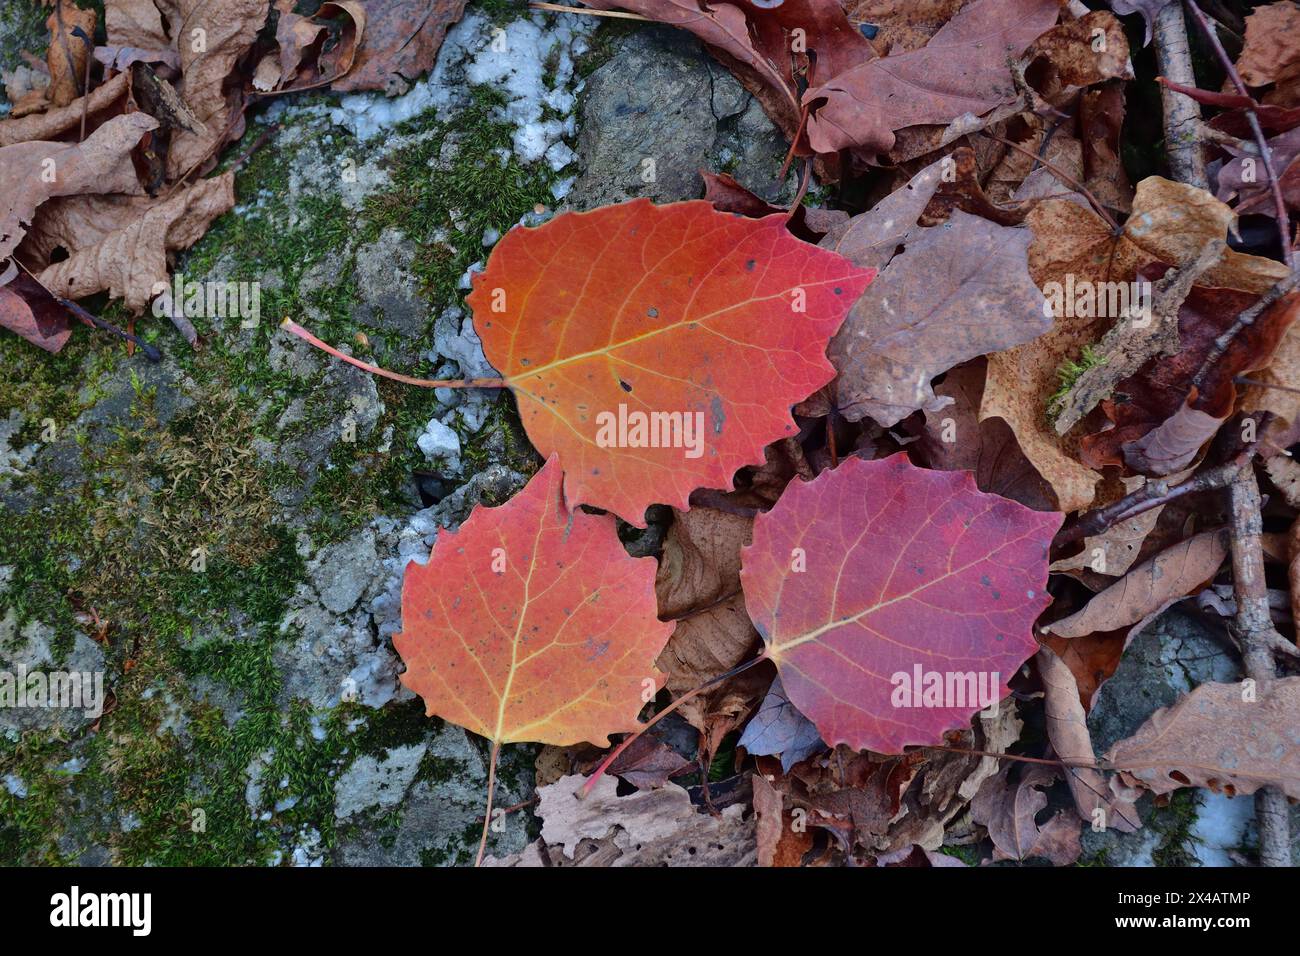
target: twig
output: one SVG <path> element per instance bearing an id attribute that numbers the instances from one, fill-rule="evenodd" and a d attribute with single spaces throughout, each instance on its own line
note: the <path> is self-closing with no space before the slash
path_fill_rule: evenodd
<path id="1" fill-rule="evenodd" d="M 1059 168 L 1042 156 L 1012 141 L 1003 138 L 986 130 L 981 130 L 981 134 L 1020 152 L 1046 168 L 1067 185 L 1071 187 L 1088 199 L 1101 218 L 1105 220 L 1113 233 L 1118 234 L 1122 229 L 1106 208 L 1085 185 Z"/>
<path id="2" fill-rule="evenodd" d="M 650 18 L 641 15 L 619 11 L 609 11 L 567 6 L 555 3 L 543 2 L 529 2 L 530 8 L 555 12 L 626 19 L 644 21 L 650 21 Z"/>
<path id="3" fill-rule="evenodd" d="M 149 361 L 156 364 L 162 360 L 162 354 L 155 346 L 142 340 L 130 333 L 90 312 L 78 304 L 55 294 L 45 286 L 35 274 L 14 255 L 10 261 L 17 265 L 56 302 L 84 324 L 110 333 L 128 342 L 140 347 L 143 353 Z"/>
<path id="4" fill-rule="evenodd" d="M 1300 284 L 1300 272 L 1293 271 L 1269 289 L 1255 304 L 1240 313 L 1232 325 L 1215 339 L 1212 347 L 1192 380 L 1191 384 L 1199 389 L 1203 383 L 1204 377 L 1217 362 L 1223 357 L 1232 341 L 1240 332 L 1254 323 L 1264 311 L 1293 290 Z"/>
<path id="5" fill-rule="evenodd" d="M 767 647 L 758 655 L 706 681 L 679 697 L 644 724 L 635 732 L 630 734 L 613 749 L 591 774 L 581 790 L 582 797 L 588 796 L 598 780 L 621 754 L 637 739 L 659 721 L 675 711 L 679 707 L 699 694 L 735 676 L 768 659 Z"/>
<path id="6" fill-rule="evenodd" d="M 1284 260 L 1289 268 L 1294 268 L 1291 244 L 1288 213 L 1271 152 L 1255 109 L 1249 106 L 1245 110 L 1247 120 L 1269 179 L 1269 186 L 1274 202 L 1276 223 Z M 1220 64 L 1240 94 L 1249 97 L 1249 92 L 1242 78 L 1229 57 L 1209 20 L 1194 0 L 1185 0 Z"/>
<path id="7" fill-rule="evenodd" d="M 1263 694 L 1276 676 L 1273 656 L 1276 643 L 1285 643 L 1274 627 L 1270 616 L 1262 548 L 1262 504 L 1253 465 L 1248 462 L 1240 467 L 1230 487 L 1230 536 L 1234 591 L 1237 607 L 1233 629 L 1241 645 L 1245 674 L 1260 686 Z M 1259 829 L 1260 865 L 1272 867 L 1291 866 L 1288 799 L 1278 786 L 1266 786 L 1257 791 L 1255 801 Z"/>
<path id="8" fill-rule="evenodd" d="M 1258 446 L 1250 445 L 1229 462 L 1201 472 L 1179 484 L 1172 486 L 1165 479 L 1149 479 L 1141 488 L 1111 504 L 1085 514 L 1075 523 L 1062 530 L 1055 539 L 1057 544 L 1066 544 L 1100 534 L 1112 526 L 1187 495 L 1200 492 L 1219 489 L 1229 486 L 1242 467 L 1253 459 Z"/>
<path id="9" fill-rule="evenodd" d="M 1208 186 L 1198 132 L 1200 124 L 1200 106 L 1192 99 L 1163 85 L 1161 91 L 1167 156 L 1172 178 L 1205 190 Z M 1177 3 L 1170 3 L 1156 14 L 1153 25 L 1153 35 L 1159 72 L 1173 81 L 1188 86 L 1196 85 L 1182 9 Z"/>
<path id="10" fill-rule="evenodd" d="M 1287 538 L 1288 584 L 1289 602 L 1293 622 L 1296 627 L 1300 629 L 1300 516 L 1290 526 Z"/>

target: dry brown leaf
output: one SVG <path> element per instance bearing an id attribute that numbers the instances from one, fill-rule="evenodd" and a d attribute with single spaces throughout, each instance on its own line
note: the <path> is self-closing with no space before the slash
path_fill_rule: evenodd
<path id="1" fill-rule="evenodd" d="M 201 169 L 224 143 L 239 138 L 245 126 L 236 112 L 240 107 L 238 90 L 227 91 L 227 81 L 238 63 L 248 51 L 267 18 L 270 0 L 226 0 L 218 4 L 203 0 L 179 0 L 178 13 L 185 26 L 182 34 L 173 39 L 179 50 L 182 66 L 180 91 L 186 105 L 205 128 L 204 134 L 179 130 L 173 139 L 168 157 L 168 180 L 175 180 L 193 169 Z"/>
<path id="2" fill-rule="evenodd" d="M 1055 24 L 1060 10 L 1057 0 L 974 0 L 955 15 L 920 49 L 883 58 L 870 59 L 841 72 L 832 71 L 804 93 L 803 103 L 812 108 L 807 123 L 808 140 L 815 151 L 829 154 L 848 147 L 869 155 L 888 152 L 894 145 L 894 130 L 921 124 L 946 124 L 967 113 L 981 114 L 1018 97 L 1008 62 L 1016 60 L 1033 41 Z"/>
<path id="3" fill-rule="evenodd" d="M 1227 530 L 1219 529 L 1201 533 L 1169 548 L 1135 568 L 1118 581 L 1093 597 L 1083 609 L 1043 628 L 1044 632 L 1067 638 L 1099 632 L 1112 631 L 1134 624 L 1170 603 L 1190 594 L 1216 574 L 1228 550 Z"/>
<path id="4" fill-rule="evenodd" d="M 740 548 L 751 540 L 752 518 L 698 506 L 686 511 L 674 511 L 674 521 L 665 538 L 656 584 L 661 619 L 675 621 L 677 626 L 655 665 L 667 676 L 665 686 L 675 699 L 752 657 L 760 640 L 746 612 L 739 581 Z M 705 756 L 709 759 L 724 738 L 746 718 L 769 687 L 773 673 L 765 666 L 748 670 L 687 702 L 679 709 L 682 717 L 701 732 Z"/>
<path id="5" fill-rule="evenodd" d="M 827 352 L 839 375 L 836 388 L 840 413 L 853 422 L 868 416 L 884 427 L 890 427 L 916 410 L 937 411 L 945 403 L 934 395 L 930 380 L 960 362 L 1027 342 L 1052 327 L 1043 310 L 1044 299 L 1027 272 L 1025 252 L 1032 237 L 1027 230 L 1005 227 L 954 209 L 947 225 L 911 233 L 904 253 L 896 256 L 856 302 Z"/>
<path id="6" fill-rule="evenodd" d="M 1300 387 L 1300 323 L 1293 323 L 1286 333 L 1273 356 L 1271 363 L 1264 369 L 1251 373 L 1249 378 L 1261 384 L 1247 384 L 1242 387 L 1241 408 L 1247 412 L 1261 411 L 1270 412 L 1289 424 L 1294 425 L 1300 424 L 1300 392 L 1292 390 Z"/>
<path id="7" fill-rule="evenodd" d="M 467 0 L 367 0 L 360 23 L 364 26 L 364 35 L 353 66 L 342 79 L 334 82 L 331 87 L 337 91 L 380 90 L 391 96 L 405 92 L 410 83 L 432 67 L 448 29 L 461 18 Z M 357 3 L 338 3 L 355 18 Z"/>
<path id="8" fill-rule="evenodd" d="M 1047 805 L 1047 795 L 1044 791 L 1054 783 L 1058 776 L 1056 769 L 1038 765 L 1027 765 L 1021 769 L 1009 762 L 997 775 L 985 781 L 971 804 L 971 819 L 985 826 L 994 845 L 994 859 L 1022 861 L 1037 857 L 1045 859 L 1057 866 L 1065 866 L 1074 862 L 1081 852 L 1080 821 L 1066 810 L 1058 810 L 1040 825 L 1035 818 Z"/>
<path id="9" fill-rule="evenodd" d="M 1245 42 L 1237 64 L 1238 72 L 1247 85 L 1256 87 L 1292 78 L 1300 69 L 1300 10 L 1291 0 L 1282 0 L 1256 9 L 1246 18 Z"/>
<path id="10" fill-rule="evenodd" d="M 775 768 L 779 766 L 775 761 L 760 761 L 759 771 L 752 775 L 752 796 L 755 815 L 758 866 L 783 868 L 800 866 L 805 855 L 813 846 L 812 831 L 806 827 L 795 827 L 792 814 L 786 813 L 783 794 L 771 784 L 762 770 L 771 769 L 775 775 Z"/>
<path id="11" fill-rule="evenodd" d="M 128 155 L 145 133 L 158 127 L 157 121 L 145 114 L 135 113 L 116 118 L 100 127 L 81 144 L 38 141 L 21 143 L 0 148 L 0 260 L 7 258 L 22 240 L 39 206 L 53 197 L 102 192 L 139 193 L 141 188 Z"/>
<path id="12" fill-rule="evenodd" d="M 64 107 L 21 117 L 0 120 L 0 148 L 37 140 L 49 140 L 78 126 L 85 114 L 92 120 L 91 129 L 110 111 L 115 116 L 121 112 L 114 107 L 127 93 L 129 78 L 128 74 L 118 74 L 91 92 L 88 96 L 80 98 Z"/>
<path id="13" fill-rule="evenodd" d="M 162 50 L 175 46 L 164 25 L 160 11 L 154 0 L 105 0 L 105 21 L 107 38 L 110 45 Z M 175 0 L 162 0 L 173 23 L 173 29 L 179 29 L 181 25 L 176 19 L 179 12 Z"/>
<path id="14" fill-rule="evenodd" d="M 1038 38 L 1027 52 L 1026 58 L 1032 61 L 1043 60 L 1043 75 L 1036 78 L 1032 64 L 1026 75 L 1035 76 L 1035 85 L 1046 101 L 1059 106 L 1071 99 L 1080 88 L 1093 85 L 1114 78 L 1133 78 L 1127 40 L 1120 21 L 1109 11 L 1093 11 L 1077 19 L 1066 19 Z"/>
<path id="15" fill-rule="evenodd" d="M 550 848 L 552 862 L 574 860 L 580 844 L 587 840 L 608 841 L 611 850 L 598 865 L 623 866 L 753 866 L 757 856 L 754 821 L 744 819 L 744 806 L 734 803 L 715 816 L 696 810 L 685 790 L 671 783 L 656 790 L 641 790 L 623 797 L 617 795 L 617 778 L 604 774 L 585 797 L 580 791 L 588 778 L 571 774 L 550 785 L 539 788 L 537 814 L 543 819 L 541 841 Z M 502 860 L 484 860 L 487 865 L 505 866 L 536 865 L 526 853 Z"/>
<path id="16" fill-rule="evenodd" d="M 952 401 L 937 412 L 926 413 L 922 433 L 913 447 L 921 459 L 917 463 L 934 469 L 971 471 L 980 490 L 1015 500 L 1035 510 L 1046 511 L 1056 510 L 1055 498 L 1050 488 L 1025 457 L 1012 431 L 1002 419 L 992 418 L 980 421 L 978 415 L 983 394 L 987 362 L 981 357 L 949 371 L 935 391 L 939 398 Z"/>
<path id="17" fill-rule="evenodd" d="M 958 13 L 969 0 L 845 0 L 842 4 L 851 21 L 874 25 L 878 29 L 871 41 L 880 55 L 895 55 L 921 48 L 947 23 Z"/>
<path id="18" fill-rule="evenodd" d="M 24 273 L 18 275 L 0 287 L 0 327 L 10 330 L 48 352 L 58 353 L 72 335 L 67 311 L 33 280 Z"/>
<path id="19" fill-rule="evenodd" d="M 1265 461 L 1265 470 L 1274 487 L 1280 492 L 1289 506 L 1300 509 L 1300 464 L 1294 458 L 1283 455 L 1276 455 Z"/>
<path id="20" fill-rule="evenodd" d="M 80 97 L 86 78 L 86 66 L 93 49 L 97 13 L 93 10 L 84 10 L 70 3 L 60 3 L 47 19 L 50 38 L 47 60 L 51 79 L 48 96 L 53 107 L 64 107 Z"/>
<path id="21" fill-rule="evenodd" d="M 1060 759 L 1071 766 L 1064 768 L 1065 777 L 1074 799 L 1077 812 L 1084 821 L 1122 832 L 1132 832 L 1142 825 L 1130 794 L 1116 795 L 1102 771 L 1092 768 L 1096 760 L 1077 683 L 1069 667 L 1049 647 L 1042 647 L 1036 656 L 1037 670 L 1045 692 L 1045 714 L 1049 741 Z"/>
<path id="22" fill-rule="evenodd" d="M 1139 557 L 1142 545 L 1156 524 L 1163 510 L 1161 505 L 1128 519 L 1115 523 L 1100 534 L 1085 538 L 1082 547 L 1076 554 L 1056 560 L 1050 565 L 1049 570 L 1057 573 L 1085 569 L 1108 576 L 1117 577 L 1127 572 Z M 1124 494 L 1136 492 L 1149 480 L 1141 475 L 1121 479 Z"/>
<path id="23" fill-rule="evenodd" d="M 1168 419 L 1140 438 L 1124 446 L 1123 452 L 1126 465 L 1133 471 L 1152 476 L 1167 476 L 1187 468 L 1194 460 L 1202 447 L 1215 435 L 1227 416 L 1215 416 L 1193 407 L 1190 399 Z"/>
<path id="24" fill-rule="evenodd" d="M 204 234 L 213 220 L 234 206 L 234 173 L 226 173 L 211 179 L 201 180 L 168 199 L 133 205 L 139 214 L 93 244 L 79 247 L 67 259 L 49 266 L 40 273 L 40 281 L 54 293 L 65 298 L 75 299 L 106 290 L 114 298 L 122 298 L 129 309 L 140 313 L 154 295 L 156 284 L 168 282 L 168 253 L 190 246 Z"/>
<path id="25" fill-rule="evenodd" d="M 1231 795 L 1252 793 L 1262 786 L 1277 785 L 1292 799 L 1300 799 L 1300 748 L 1297 744 L 1297 730 L 1300 726 L 1300 677 L 1289 677 L 1255 685 L 1204 683 L 1169 707 L 1156 711 L 1134 735 L 1115 744 L 1104 757 L 1129 782 L 1161 795 L 1185 786 L 1205 787 Z"/>
<path id="26" fill-rule="evenodd" d="M 1155 261 L 1178 266 L 1194 262 L 1208 242 L 1221 240 L 1236 221 L 1231 210 L 1204 190 L 1151 176 L 1138 184 L 1131 214 L 1119 236 L 1114 236 L 1106 223 L 1089 208 L 1072 199 L 1049 199 L 1037 205 L 1026 218 L 1035 236 L 1029 248 L 1029 272 L 1042 290 L 1055 282 L 1061 290 L 1111 282 L 1131 283 L 1142 266 Z M 1068 361 L 1077 360 L 1085 346 L 1097 342 L 1113 322 L 1114 316 L 1057 316 L 1052 330 L 1028 344 L 990 356 L 988 377 L 981 417 L 1003 417 L 1015 432 L 1027 457 L 1052 485 L 1065 512 L 1087 507 L 1093 502 L 1099 474 L 1078 461 L 1078 440 L 1074 435 L 1057 436 L 1047 417 L 1048 398 L 1058 389 L 1058 370 Z M 1262 294 L 1288 273 L 1282 263 L 1229 250 L 1200 277 L 1206 285 Z"/>

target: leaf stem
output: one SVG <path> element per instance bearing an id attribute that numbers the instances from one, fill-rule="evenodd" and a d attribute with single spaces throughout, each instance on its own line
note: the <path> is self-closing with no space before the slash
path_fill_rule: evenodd
<path id="1" fill-rule="evenodd" d="M 494 794 L 496 783 L 496 773 L 500 749 L 500 740 L 493 740 L 490 758 L 486 805 L 482 833 L 475 863 L 476 868 L 481 866 L 485 851 L 489 830 L 491 825 Z"/>
<path id="2" fill-rule="evenodd" d="M 747 670 L 761 662 L 769 659 L 766 646 L 760 654 L 714 677 L 679 697 L 644 724 L 634 733 L 628 735 L 596 768 L 583 786 L 581 793 L 583 797 L 588 796 L 598 780 L 621 754 L 635 741 L 659 721 L 702 692 Z"/>
<path id="3" fill-rule="evenodd" d="M 423 379 L 392 372 L 364 362 L 346 354 L 322 341 L 300 325 L 286 317 L 281 323 L 281 328 L 301 338 L 318 349 L 370 373 L 415 386 L 429 388 L 499 388 L 508 387 L 505 379 L 458 379 L 436 380 Z"/>

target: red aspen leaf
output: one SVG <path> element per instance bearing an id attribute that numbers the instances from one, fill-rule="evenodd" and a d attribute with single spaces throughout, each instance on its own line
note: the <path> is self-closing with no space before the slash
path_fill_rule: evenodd
<path id="1" fill-rule="evenodd" d="M 834 371 L 826 356 L 826 345 L 875 273 L 789 235 L 783 214 L 754 219 L 720 213 L 704 200 L 657 206 L 643 199 L 582 213 L 566 213 L 537 228 L 517 228 L 500 240 L 468 298 L 486 356 L 517 396 L 520 415 L 532 444 L 545 456 L 557 455 L 564 470 L 564 496 L 569 505 L 592 504 L 642 526 L 645 507 L 658 501 L 685 510 L 690 493 L 699 487 L 730 488 L 736 469 L 764 462 L 763 446 L 796 432 L 789 409 L 832 379 Z"/>
<path id="2" fill-rule="evenodd" d="M 653 664 L 674 627 L 656 619 L 655 561 L 629 557 L 618 540 L 613 516 L 567 510 L 561 495 L 562 470 L 553 458 L 521 491 L 499 508 L 477 507 L 458 532 L 441 530 L 427 565 L 408 563 L 402 585 L 402 631 L 392 639 L 407 668 L 402 683 L 424 699 L 427 711 L 499 743 L 530 741 L 564 746 L 584 741 L 606 747 L 609 734 L 638 730 L 644 692 L 663 683 Z"/>
<path id="3" fill-rule="evenodd" d="M 814 723 L 828 744 L 899 754 L 907 745 L 940 743 L 946 730 L 966 726 L 972 713 L 1004 697 L 1008 681 L 1037 648 L 1030 625 L 1051 600 L 1046 592 L 1048 544 L 1062 522 L 1061 514 L 1035 512 L 1018 503 L 979 491 L 969 473 L 932 471 L 913 467 L 902 453 L 875 462 L 852 458 L 810 482 L 792 482 L 773 510 L 756 518 L 752 545 L 742 551 L 742 583 L 749 612 L 776 664 L 789 700 Z M 897 690 L 899 673 L 911 683 L 917 668 L 963 690 L 927 707 Z M 965 692 L 968 674 L 985 687 L 971 701 Z"/>

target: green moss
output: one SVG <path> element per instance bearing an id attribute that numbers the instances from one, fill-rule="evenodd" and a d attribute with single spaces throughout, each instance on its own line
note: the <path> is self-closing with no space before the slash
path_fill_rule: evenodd
<path id="1" fill-rule="evenodd" d="M 1106 358 L 1098 354 L 1092 345 L 1087 345 L 1083 349 L 1077 361 L 1068 359 L 1057 369 L 1058 388 L 1048 399 L 1046 412 L 1049 422 L 1054 422 L 1061 412 L 1066 400 L 1081 376 L 1091 369 L 1106 364 Z"/>
<path id="2" fill-rule="evenodd" d="M 1198 791 L 1188 788 L 1175 791 L 1170 795 L 1168 805 L 1153 812 L 1145 824 L 1161 835 L 1160 845 L 1152 852 L 1152 859 L 1157 867 L 1181 867 L 1197 865 L 1198 861 L 1190 848 L 1194 840 L 1191 831 L 1196 821 L 1200 806 Z"/>
<path id="3" fill-rule="evenodd" d="M 384 227 L 394 226 L 423 244 L 414 269 L 436 309 L 460 301 L 459 280 L 471 264 L 486 257 L 481 241 L 486 230 L 505 231 L 536 206 L 551 203 L 549 169 L 521 163 L 512 151 L 512 127 L 496 118 L 505 96 L 490 86 L 473 87 L 471 104 L 452 123 L 441 124 L 426 118 L 414 120 L 399 129 L 399 134 L 422 134 L 413 145 L 397 151 L 388 159 L 393 188 L 367 200 L 365 210 L 369 223 L 367 238 L 375 238 Z"/>

